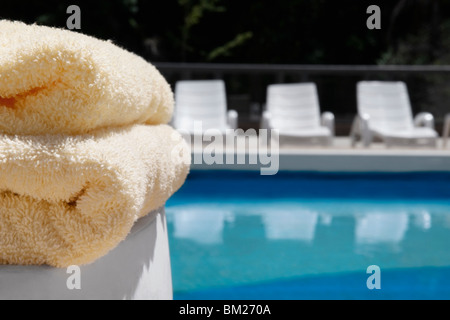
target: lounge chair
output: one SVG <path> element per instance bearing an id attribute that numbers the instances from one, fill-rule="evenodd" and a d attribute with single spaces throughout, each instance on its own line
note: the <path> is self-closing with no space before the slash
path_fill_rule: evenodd
<path id="1" fill-rule="evenodd" d="M 273 84 L 268 86 L 267 91 L 267 100 L 266 109 L 263 113 L 261 128 L 270 129 L 279 129 L 280 144 L 284 141 L 303 142 L 307 142 L 311 144 L 316 144 L 331 145 L 334 135 L 334 115 L 330 112 L 325 112 L 321 115 L 320 113 L 319 102 L 316 85 L 313 83 L 295 83 L 291 84 Z"/>
<path id="2" fill-rule="evenodd" d="M 209 129 L 215 129 L 225 134 L 227 129 L 237 129 L 238 115 L 236 111 L 232 110 L 227 111 L 226 92 L 224 80 L 184 80 L 176 82 L 175 91 L 175 108 L 173 120 L 173 124 L 176 129 L 186 131 L 192 134 L 200 134 Z M 201 128 L 194 128 L 195 123 L 201 123 Z"/>
<path id="3" fill-rule="evenodd" d="M 434 128 L 434 118 L 430 113 L 424 112 L 420 113 L 413 119 L 410 101 L 405 82 L 363 81 L 357 83 L 357 102 L 358 114 L 353 122 L 350 137 L 354 147 L 359 136 L 364 146 L 369 147 L 374 138 L 380 139 L 385 143 L 388 148 L 394 145 L 407 145 L 430 146 L 435 147 L 438 135 Z"/>

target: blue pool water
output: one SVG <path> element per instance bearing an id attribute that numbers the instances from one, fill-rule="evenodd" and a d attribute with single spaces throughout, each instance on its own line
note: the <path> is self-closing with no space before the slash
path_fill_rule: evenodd
<path id="1" fill-rule="evenodd" d="M 281 172 L 273 176 L 262 176 L 257 172 L 213 171 L 194 171 L 189 176 L 185 184 L 168 202 L 166 207 L 175 299 L 441 299 L 450 299 L 450 173 L 329 173 Z M 366 272 L 370 265 L 380 266 L 379 289 L 368 290 L 367 280 L 371 275 Z"/>

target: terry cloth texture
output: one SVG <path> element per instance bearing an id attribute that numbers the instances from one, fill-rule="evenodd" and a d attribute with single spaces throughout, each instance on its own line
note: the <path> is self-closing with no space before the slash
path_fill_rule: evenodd
<path id="1" fill-rule="evenodd" d="M 90 134 L 76 136 L 62 135 L 20 136 L 0 135 L 0 264 L 47 264 L 59 267 L 86 264 L 105 254 L 124 239 L 137 219 L 162 206 L 165 202 L 183 183 L 189 170 L 190 154 L 186 143 L 176 131 L 167 125 L 150 126 L 137 125 L 129 127 L 111 130 L 102 129 Z"/>
<path id="2" fill-rule="evenodd" d="M 0 264 L 46 264 L 59 267 L 87 264 L 104 255 L 126 237 L 137 219 L 162 206 L 166 201 L 184 182 L 189 170 L 190 154 L 187 144 L 175 130 L 166 125 L 173 112 L 173 94 L 169 85 L 158 71 L 143 59 L 110 43 L 71 31 L 7 21 L 0 21 Z"/>
<path id="3" fill-rule="evenodd" d="M 141 58 L 107 41 L 101 40 L 72 31 L 8 21 L 0 19 L 0 133 L 33 135 L 62 133 L 67 134 L 83 134 L 95 129 L 136 124 L 167 124 L 171 117 L 173 108 L 173 94 L 170 87 L 156 68 Z"/>

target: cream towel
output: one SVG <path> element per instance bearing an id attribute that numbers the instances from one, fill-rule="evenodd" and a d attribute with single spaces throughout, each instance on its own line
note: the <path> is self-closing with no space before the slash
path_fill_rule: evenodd
<path id="1" fill-rule="evenodd" d="M 99 130 L 92 134 L 77 136 L 59 135 L 25 136 L 0 135 L 0 264 L 47 264 L 60 267 L 76 264 L 86 264 L 102 256 L 124 239 L 137 219 L 162 205 L 183 183 L 189 171 L 190 154 L 186 143 L 176 131 L 167 125 L 150 126 L 136 125 L 120 129 Z"/>
<path id="2" fill-rule="evenodd" d="M 82 134 L 94 129 L 135 124 L 158 124 L 167 123 L 170 119 L 173 107 L 173 95 L 170 87 L 160 73 L 150 64 L 141 58 L 109 42 L 100 40 L 72 31 L 8 21 L 0 19 L 0 133 L 33 135 L 62 133 L 67 134 Z"/>

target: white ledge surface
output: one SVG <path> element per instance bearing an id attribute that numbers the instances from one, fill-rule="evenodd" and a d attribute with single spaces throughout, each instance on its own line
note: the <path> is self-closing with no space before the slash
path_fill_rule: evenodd
<path id="1" fill-rule="evenodd" d="M 141 300 L 151 299 L 168 300 L 173 298 L 171 270 L 166 220 L 164 208 L 160 208 L 137 221 L 127 238 L 105 256 L 90 264 L 80 267 L 80 279 L 81 289 L 69 289 L 66 283 L 73 273 L 67 273 L 67 269 L 47 266 L 20 266 L 14 265 L 0 266 L 0 300 L 32 300 L 36 299 L 43 300 L 120 300 L 124 299 Z"/>

